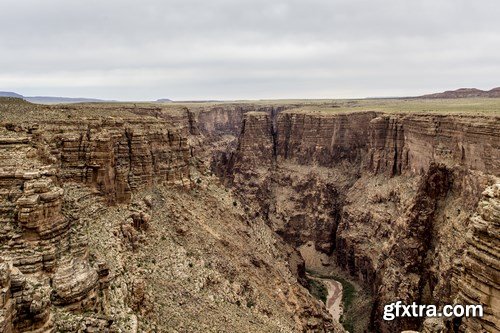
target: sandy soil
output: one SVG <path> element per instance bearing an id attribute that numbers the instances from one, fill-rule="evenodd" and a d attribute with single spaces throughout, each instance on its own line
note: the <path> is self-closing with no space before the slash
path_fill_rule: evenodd
<path id="1" fill-rule="evenodd" d="M 326 284 L 328 291 L 326 306 L 328 310 L 334 319 L 338 321 L 342 313 L 342 284 L 336 280 L 322 279 L 325 284 Z"/>
<path id="2" fill-rule="evenodd" d="M 326 287 L 328 291 L 326 302 L 326 307 L 331 315 L 335 320 L 339 321 L 343 311 L 342 302 L 342 284 L 335 280 L 331 279 L 327 279 L 309 276 L 309 278 L 322 282 Z"/>

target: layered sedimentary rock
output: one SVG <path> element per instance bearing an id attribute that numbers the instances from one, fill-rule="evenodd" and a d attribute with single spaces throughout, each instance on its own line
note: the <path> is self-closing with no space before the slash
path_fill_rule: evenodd
<path id="1" fill-rule="evenodd" d="M 13 322 L 13 318 L 15 314 L 15 302 L 12 298 L 11 281 L 11 276 L 12 268 L 11 264 L 3 261 L 3 258 L 1 263 L 0 261 L 0 330 L 3 332 L 12 332 L 13 328 L 12 326 Z"/>
<path id="2" fill-rule="evenodd" d="M 252 112 L 245 115 L 242 125 L 242 132 L 243 134 L 238 142 L 238 152 L 242 152 L 236 156 L 238 159 L 237 164 L 239 167 L 249 169 L 255 167 L 268 167 L 273 163 L 275 156 L 273 133 L 273 122 L 270 114 L 259 112 Z"/>
<path id="3" fill-rule="evenodd" d="M 1 248 L 2 258 L 13 267 L 6 269 L 3 283 L 5 290 L 3 331 L 49 331 L 53 329 L 51 310 L 52 305 L 76 311 L 100 311 L 103 307 L 103 288 L 107 288 L 108 271 L 105 264 L 99 262 L 89 256 L 87 224 L 81 221 L 79 211 L 64 195 L 64 191 L 60 185 L 65 182 L 79 182 L 89 185 L 108 202 L 113 203 L 128 201 L 132 192 L 140 188 L 150 186 L 155 182 L 167 184 L 182 183 L 189 186 L 189 155 L 186 138 L 181 136 L 179 131 L 158 121 L 128 120 L 101 117 L 84 121 L 53 119 L 46 121 L 7 122 L 2 130 L 0 138 L 0 153 L 2 160 L 0 171 L 0 188 Z"/>
<path id="4" fill-rule="evenodd" d="M 209 167 L 211 171 L 218 175 L 225 180 L 231 177 L 231 173 L 227 173 L 228 169 L 227 164 L 235 162 L 229 159 L 232 159 L 233 153 L 239 145 L 238 138 L 246 121 L 245 118 L 253 114 L 268 115 L 269 119 L 274 119 L 274 115 L 286 108 L 282 106 L 273 106 L 257 105 L 246 103 L 247 104 L 226 105 L 203 108 L 198 108 L 192 112 L 195 126 L 198 128 L 202 138 L 198 143 L 201 148 L 197 149 L 197 157 L 206 162 L 210 163 Z"/>
<path id="5" fill-rule="evenodd" d="M 370 120 L 369 129 L 369 139 L 368 144 L 370 148 L 368 154 L 370 170 L 375 173 L 387 173 L 391 175 L 396 175 L 401 173 L 403 165 L 408 165 L 407 154 L 403 154 L 403 148 L 405 141 L 404 131 L 402 123 L 399 117 L 379 116 Z"/>
<path id="6" fill-rule="evenodd" d="M 277 146 L 277 156 L 282 159 L 295 161 L 300 164 L 311 164 L 316 163 L 322 166 L 332 166 L 344 160 L 353 162 L 361 160 L 364 154 L 362 154 L 368 143 L 366 139 L 369 134 L 369 122 L 377 115 L 373 112 L 363 112 L 351 114 L 339 114 L 335 115 L 321 114 L 297 113 L 289 111 L 280 113 L 276 118 Z"/>
<path id="7" fill-rule="evenodd" d="M 213 107 L 208 110 L 201 110 L 196 119 L 196 123 L 201 132 L 208 136 L 229 134 L 237 136 L 240 132 L 244 114 L 250 111 L 254 111 L 252 106 L 246 107 L 238 106 L 230 107 L 227 106 L 223 107 Z"/>
<path id="8" fill-rule="evenodd" d="M 2 244 L 0 249 L 4 260 L 14 266 L 10 270 L 10 293 L 15 305 L 15 316 L 11 317 L 10 327 L 5 331 L 30 331 L 34 330 L 47 331 L 52 330 L 50 304 L 55 303 L 69 305 L 85 310 L 93 309 L 96 305 L 97 300 L 93 299 L 91 293 L 99 289 L 97 270 L 89 260 L 86 233 L 78 222 L 78 218 L 64 212 L 63 189 L 55 184 L 58 180 L 56 167 L 52 165 L 45 165 L 36 158 L 37 151 L 31 135 L 25 136 L 19 132 L 6 132 L 0 140 L 0 152 L 3 158 L 0 180 L 2 185 L 1 200 Z"/>
<path id="9" fill-rule="evenodd" d="M 384 304 L 396 298 L 408 301 L 425 302 L 441 305 L 452 302 L 459 291 L 452 282 L 452 277 L 460 267 L 462 255 L 467 247 L 465 235 L 470 228 L 468 219 L 474 211 L 482 190 L 495 182 L 494 176 L 500 175 L 500 120 L 496 117 L 432 114 L 386 114 L 378 112 L 336 113 L 332 111 L 311 112 L 283 111 L 273 118 L 270 114 L 247 114 L 244 119 L 238 148 L 227 166 L 232 170 L 233 184 L 243 196 L 257 203 L 254 208 L 268 217 L 269 223 L 293 245 L 299 246 L 313 240 L 317 249 L 327 253 L 333 252 L 338 265 L 367 286 L 377 296 L 372 321 L 374 331 L 391 332 L 400 329 L 418 329 L 420 320 L 386 322 L 381 319 L 381 310 Z M 491 288 L 487 295 L 494 297 Z"/>
<path id="10" fill-rule="evenodd" d="M 427 170 L 431 162 L 443 163 L 449 166 L 460 166 L 470 170 L 475 170 L 494 175 L 500 174 L 500 166 L 498 162 L 500 158 L 499 134 L 500 120 L 494 116 L 490 117 L 455 115 L 413 115 L 403 118 L 403 127 L 405 135 L 405 146 L 408 156 L 408 165 L 403 167 L 415 173 Z"/>
<path id="11" fill-rule="evenodd" d="M 427 260 L 431 259 L 437 255 L 435 253 L 428 258 L 433 242 L 437 207 L 447 194 L 452 185 L 451 172 L 442 165 L 432 164 L 420 182 L 416 195 L 407 209 L 401 216 L 391 223 L 395 231 L 386 244 L 387 248 L 382 255 L 386 257 L 376 274 L 378 282 L 377 303 L 382 305 L 391 303 L 395 299 L 401 300 L 405 305 L 415 301 L 419 304 L 432 300 L 424 300 L 422 291 L 428 282 L 432 280 L 437 281 L 437 276 L 433 279 L 429 276 Z M 375 319 L 383 331 L 392 332 L 402 327 L 407 328 L 413 327 L 418 328 L 419 318 L 405 319 L 389 323 L 385 323 L 380 319 L 384 314 L 380 312 L 375 314 Z M 435 286 L 430 286 L 432 292 Z M 376 311 L 381 311 L 379 306 Z"/>
<path id="12" fill-rule="evenodd" d="M 469 220 L 472 225 L 467 238 L 467 244 L 462 269 L 453 276 L 457 279 L 458 293 L 456 303 L 481 304 L 484 308 L 484 318 L 464 318 L 463 323 L 455 323 L 465 332 L 496 332 L 500 330 L 500 273 L 498 268 L 500 259 L 500 181 L 496 184 L 487 188 L 483 193 L 476 212 Z"/>
<path id="13" fill-rule="evenodd" d="M 51 155 L 55 156 L 60 164 L 60 178 L 64 181 L 78 181 L 87 183 L 93 186 L 113 202 L 124 202 L 130 199 L 132 191 L 142 186 L 147 186 L 156 181 L 167 184 L 177 182 L 187 181 L 189 152 L 186 139 L 175 130 L 166 129 L 160 124 L 153 122 L 141 122 L 125 124 L 118 119 L 96 123 L 85 129 L 75 129 L 67 128 L 68 134 L 59 135 L 55 134 L 51 139 Z"/>

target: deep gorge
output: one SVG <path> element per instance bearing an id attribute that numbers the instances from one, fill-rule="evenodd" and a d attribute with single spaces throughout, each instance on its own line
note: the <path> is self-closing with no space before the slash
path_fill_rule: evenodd
<path id="1" fill-rule="evenodd" d="M 0 140 L 2 248 L 2 316 L 0 322 L 4 332 L 115 331 L 128 325 L 139 332 L 163 325 L 161 315 L 142 313 L 141 308 L 160 313 L 162 308 L 153 310 L 155 283 L 145 272 L 171 274 L 191 285 L 191 276 L 199 276 L 197 291 L 164 288 L 177 295 L 165 307 L 182 309 L 178 302 L 189 302 L 205 289 L 209 300 L 216 303 L 218 290 L 225 290 L 219 306 L 246 319 L 231 324 L 240 329 L 252 320 L 245 316 L 260 318 L 252 329 L 314 332 L 343 331 L 342 327 L 328 319 L 325 309 L 299 284 L 305 281 L 305 267 L 297 249 L 310 242 L 337 267 L 373 295 L 369 331 L 396 332 L 407 329 L 435 332 L 495 332 L 500 329 L 498 272 L 500 179 L 500 119 L 495 116 L 470 116 L 462 114 L 388 113 L 373 111 L 343 112 L 326 105 L 315 111 L 303 110 L 297 105 L 226 104 L 202 106 L 100 106 L 36 107 L 23 103 L 4 106 Z M 383 304 L 395 301 L 442 304 L 457 302 L 485 304 L 486 316 L 458 321 L 415 320 L 382 321 Z M 217 211 L 218 220 L 214 220 L 196 205 Z M 174 313 L 171 321 L 182 328 L 181 314 Z M 159 260 L 165 260 L 176 269 L 158 268 Z M 170 249 L 168 260 L 158 248 Z M 147 261 L 140 266 L 136 265 L 140 257 Z M 97 230 L 107 237 L 95 237 Z M 271 279 L 275 287 L 262 282 Z"/>
<path id="2" fill-rule="evenodd" d="M 383 322 L 382 306 L 399 297 L 406 303 L 448 303 L 485 299 L 481 295 L 486 288 L 497 294 L 496 282 L 478 276 L 471 266 L 462 266 L 458 257 L 476 253 L 470 233 L 475 227 L 469 217 L 477 215 L 477 203 L 485 199 L 483 191 L 496 191 L 499 172 L 498 166 L 499 122 L 487 119 L 421 114 L 409 115 L 362 112 L 343 114 L 311 113 L 290 111 L 278 112 L 274 109 L 270 112 L 250 112 L 245 114 L 237 148 L 226 161 L 224 174 L 233 176 L 231 183 L 287 242 L 296 248 L 312 240 L 317 250 L 335 257 L 337 265 L 367 287 L 375 296 L 370 329 L 383 332 L 393 332 L 406 328 L 419 329 L 423 321 Z M 472 331 L 483 329 L 490 331 L 498 329 L 493 321 L 472 319 L 463 325 Z M 449 331 L 463 330 L 456 321 L 444 323 Z M 495 241 L 490 234 L 483 241 L 495 248 Z M 488 251 L 479 257 L 491 258 L 492 252 Z"/>

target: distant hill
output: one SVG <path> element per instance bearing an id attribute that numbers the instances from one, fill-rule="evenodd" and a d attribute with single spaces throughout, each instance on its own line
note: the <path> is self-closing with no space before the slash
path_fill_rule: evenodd
<path id="1" fill-rule="evenodd" d="M 10 92 L 0 91 L 0 97 L 10 97 L 21 98 L 25 98 L 21 95 L 13 92 Z"/>
<path id="2" fill-rule="evenodd" d="M 452 98 L 468 98 L 477 97 L 496 98 L 500 98 L 500 87 L 499 87 L 486 91 L 474 88 L 461 88 L 456 90 L 446 91 L 441 93 L 437 93 L 420 96 L 418 98 L 436 99 L 443 98 L 441 99 Z"/>
<path id="3" fill-rule="evenodd" d="M 22 97 L 26 100 L 33 103 L 43 104 L 47 104 L 70 103 L 77 103 L 98 102 L 113 102 L 107 100 L 88 98 L 75 98 L 61 97 L 39 96 L 34 96 L 32 97 Z"/>
<path id="4" fill-rule="evenodd" d="M 118 102 L 115 100 L 107 100 L 92 98 L 75 98 L 69 97 L 47 96 L 24 96 L 20 94 L 14 92 L 0 91 L 0 97 L 19 98 L 32 103 L 43 104 L 60 104 L 81 103 L 104 102 Z M 156 99 L 156 103 L 166 103 L 173 102 L 173 100 L 166 98 Z"/>
<path id="5" fill-rule="evenodd" d="M 0 97 L 9 97 L 20 98 L 25 100 L 29 102 L 41 104 L 47 104 L 70 103 L 75 103 L 96 102 L 114 102 L 112 101 L 99 99 L 89 98 L 75 98 L 63 97 L 41 96 L 25 96 L 12 92 L 0 91 Z"/>

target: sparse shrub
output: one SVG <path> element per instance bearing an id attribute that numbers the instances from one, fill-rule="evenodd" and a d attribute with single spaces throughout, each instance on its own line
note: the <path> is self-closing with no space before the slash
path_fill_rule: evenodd
<path id="1" fill-rule="evenodd" d="M 357 292 L 353 284 L 344 278 L 339 276 L 333 275 L 322 275 L 306 269 L 306 272 L 319 278 L 336 280 L 342 284 L 342 294 L 343 314 L 339 320 L 345 329 L 350 332 L 354 332 L 354 325 L 355 319 L 352 312 L 348 310 L 350 310 L 353 302 L 357 296 Z M 309 286 L 309 290 L 312 295 L 325 302 L 328 294 L 328 292 L 325 286 L 323 286 L 325 294 L 324 299 L 319 297 L 322 297 L 322 293 L 311 290 L 311 281 L 313 281 L 312 285 L 314 285 L 314 282 L 318 283 L 318 282 L 308 278 Z"/>
<path id="2" fill-rule="evenodd" d="M 320 300 L 324 303 L 326 304 L 327 297 L 328 295 L 328 291 L 325 285 L 322 283 L 314 279 L 307 278 L 308 285 L 308 289 L 311 294 L 312 295 L 316 298 Z"/>
<path id="3" fill-rule="evenodd" d="M 248 308 L 251 308 L 255 306 L 255 303 L 253 299 L 247 299 L 247 304 L 246 304 Z"/>

